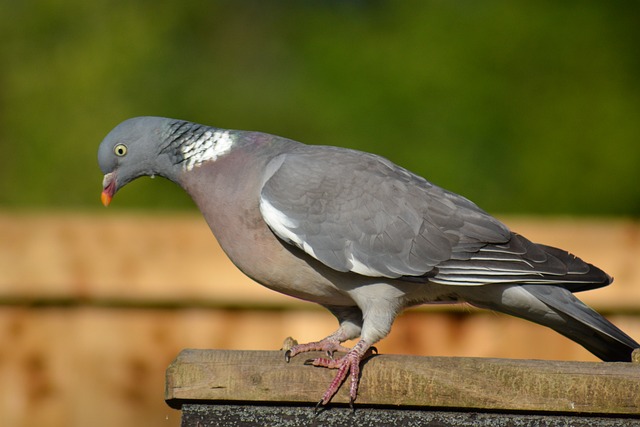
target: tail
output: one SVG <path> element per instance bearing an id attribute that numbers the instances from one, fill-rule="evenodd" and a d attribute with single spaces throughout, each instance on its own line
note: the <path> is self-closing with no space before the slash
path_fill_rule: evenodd
<path id="1" fill-rule="evenodd" d="M 605 361 L 631 361 L 631 353 L 640 346 L 637 342 L 594 310 L 582 302 L 566 289 L 550 286 L 522 285 L 525 290 L 545 304 L 563 318 L 564 324 L 548 326 L 570 339 L 580 344 L 596 356 Z"/>
<path id="2" fill-rule="evenodd" d="M 448 261 L 439 266 L 439 271 L 431 280 L 437 283 L 458 285 L 460 296 L 473 305 L 498 311 L 528 320 L 551 328 L 570 339 L 580 344 L 595 355 L 605 361 L 630 361 L 633 350 L 640 347 L 638 343 L 602 316 L 575 297 L 572 292 L 578 292 L 605 286 L 612 282 L 612 278 L 600 269 L 563 250 L 531 242 L 519 235 L 512 232 L 511 241 L 502 245 L 488 245 L 466 259 Z"/>
<path id="3" fill-rule="evenodd" d="M 548 327 L 576 342 L 604 361 L 631 361 L 631 353 L 640 346 L 637 342 L 594 310 L 575 297 L 570 291 L 563 287 L 548 285 L 539 285 L 525 284 L 521 285 L 485 286 L 491 292 L 482 292 L 482 295 L 473 295 L 466 300 L 473 305 L 494 310 L 525 319 Z"/>

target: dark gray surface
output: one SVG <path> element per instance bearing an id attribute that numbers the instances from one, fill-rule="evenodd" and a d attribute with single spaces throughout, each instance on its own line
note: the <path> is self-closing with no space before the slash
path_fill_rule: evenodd
<path id="1" fill-rule="evenodd" d="M 182 427 L 249 426 L 341 426 L 367 427 L 402 426 L 457 427 L 465 426 L 478 427 L 484 426 L 499 427 L 590 427 L 594 426 L 613 427 L 625 427 L 640 426 L 640 419 L 626 418 L 590 417 L 582 417 L 559 415 L 540 415 L 439 411 L 431 411 L 404 409 L 370 408 L 356 408 L 355 412 L 348 407 L 333 407 L 315 412 L 313 407 L 299 406 L 225 405 L 185 404 L 182 408 Z"/>

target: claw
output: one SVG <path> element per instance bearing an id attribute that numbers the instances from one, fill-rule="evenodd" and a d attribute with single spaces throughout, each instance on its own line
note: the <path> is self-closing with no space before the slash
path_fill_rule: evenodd
<path id="1" fill-rule="evenodd" d="M 350 398 L 349 405 L 355 412 L 354 405 L 357 395 L 359 380 L 360 364 L 364 359 L 379 351 L 374 347 L 369 347 L 366 341 L 360 340 L 352 349 L 348 350 L 346 355 L 337 359 L 333 359 L 333 352 L 337 350 L 341 351 L 345 349 L 338 342 L 326 340 L 325 341 L 299 345 L 285 352 L 285 359 L 287 362 L 293 357 L 302 352 L 323 350 L 329 357 L 323 358 L 323 357 L 308 359 L 304 361 L 304 365 L 320 367 L 339 370 L 320 401 L 315 408 L 316 414 L 319 409 L 328 404 L 346 379 L 349 378 L 350 382 L 349 394 Z"/>
<path id="2" fill-rule="evenodd" d="M 288 363 L 290 362 L 291 358 L 291 350 L 287 350 L 285 353 L 285 362 Z"/>
<path id="3" fill-rule="evenodd" d="M 314 410 L 314 414 L 316 414 L 317 415 L 324 406 L 323 404 L 323 400 L 321 399 L 315 406 Z"/>

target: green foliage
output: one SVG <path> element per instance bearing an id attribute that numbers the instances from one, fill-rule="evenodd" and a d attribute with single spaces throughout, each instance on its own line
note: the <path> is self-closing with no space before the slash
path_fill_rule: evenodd
<path id="1" fill-rule="evenodd" d="M 337 145 L 377 152 L 453 191 L 464 194 L 491 212 L 640 215 L 640 50 L 640 2 L 381 1 L 269 2 L 255 1 L 116 1 L 42 0 L 15 2 L 0 2 L 0 178 L 0 207 L 98 207 L 101 177 L 96 160 L 97 145 L 112 127 L 130 116 L 157 115 L 181 118 L 221 127 L 267 131 L 308 143 Z M 181 208 L 193 205 L 177 187 L 159 180 L 143 179 L 122 190 L 113 202 L 120 206 Z"/>

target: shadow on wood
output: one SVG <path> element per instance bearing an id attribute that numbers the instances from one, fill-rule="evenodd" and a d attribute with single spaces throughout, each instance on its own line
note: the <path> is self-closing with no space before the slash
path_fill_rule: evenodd
<path id="1" fill-rule="evenodd" d="M 427 357 L 393 355 L 379 355 L 371 358 L 364 364 L 356 407 L 392 409 L 396 411 L 408 410 L 495 413 L 589 416 L 604 416 L 617 419 L 636 419 L 640 417 L 640 365 L 633 363 L 567 362 L 529 360 Z M 310 356 L 296 357 L 287 365 L 282 352 L 266 351 L 183 350 L 167 370 L 166 399 L 168 404 L 175 408 L 188 407 L 192 416 L 194 407 L 188 404 L 196 403 L 200 411 L 204 410 L 201 405 L 265 405 L 313 408 L 333 377 L 335 371 L 307 366 L 302 363 Z M 347 387 L 343 387 L 333 400 L 333 407 L 348 403 Z"/>

